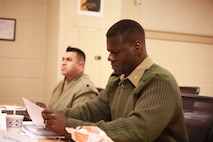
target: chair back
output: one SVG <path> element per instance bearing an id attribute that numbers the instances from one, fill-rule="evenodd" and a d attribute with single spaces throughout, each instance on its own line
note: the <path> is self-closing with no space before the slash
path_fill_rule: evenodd
<path id="1" fill-rule="evenodd" d="M 209 97 L 201 96 L 186 94 L 182 94 L 183 107 L 184 111 L 184 116 L 188 133 L 189 138 L 189 142 L 213 142 L 213 97 Z"/>
<path id="2" fill-rule="evenodd" d="M 182 94 L 183 93 L 192 94 L 199 95 L 200 91 L 200 87 L 190 86 L 181 86 L 179 87 Z"/>

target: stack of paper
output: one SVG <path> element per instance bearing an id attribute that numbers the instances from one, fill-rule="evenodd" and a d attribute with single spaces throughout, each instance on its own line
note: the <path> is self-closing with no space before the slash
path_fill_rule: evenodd
<path id="1" fill-rule="evenodd" d="M 19 106 L 5 105 L 0 105 L 0 110 L 14 111 L 13 110 L 15 109 L 17 111 L 24 111 L 27 109 L 23 106 Z"/>
<path id="2" fill-rule="evenodd" d="M 22 130 L 22 134 L 25 135 L 27 135 L 36 138 L 58 138 L 60 139 L 65 137 L 63 136 L 59 136 L 47 129 L 45 127 L 44 121 L 41 114 L 44 109 L 45 108 L 42 108 L 30 101 L 24 98 L 23 99 L 23 100 L 29 115 L 32 120 L 32 122 L 23 122 Z"/>
<path id="3" fill-rule="evenodd" d="M 23 122 L 22 131 L 22 135 L 26 135 L 31 137 L 40 139 L 51 138 L 63 139 L 65 137 L 63 136 L 59 136 L 54 133 L 43 127 L 42 127 L 35 125 L 31 122 Z"/>
<path id="4" fill-rule="evenodd" d="M 0 110 L 4 113 L 11 114 L 15 113 L 13 112 L 16 111 L 16 114 L 20 115 L 24 115 L 24 113 L 26 110 L 27 109 L 23 106 L 9 105 L 0 105 Z"/>
<path id="5" fill-rule="evenodd" d="M 18 134 L 10 132 L 5 131 L 1 131 L 0 129 L 0 142 L 39 142 L 38 139 L 33 138 L 26 136 L 25 136 Z"/>

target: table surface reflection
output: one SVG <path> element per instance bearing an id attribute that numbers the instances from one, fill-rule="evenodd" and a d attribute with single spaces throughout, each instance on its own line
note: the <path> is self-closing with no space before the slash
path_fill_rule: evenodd
<path id="1" fill-rule="evenodd" d="M 64 140 L 56 139 L 39 139 L 39 142 L 64 142 Z"/>

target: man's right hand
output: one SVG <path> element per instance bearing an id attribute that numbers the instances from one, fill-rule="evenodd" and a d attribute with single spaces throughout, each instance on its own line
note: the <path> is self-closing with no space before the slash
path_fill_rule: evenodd
<path id="1" fill-rule="evenodd" d="M 46 126 L 46 128 L 47 128 L 55 133 L 59 135 L 65 135 L 66 130 L 65 129 L 67 121 L 67 119 L 60 111 L 48 109 L 46 109 L 42 111 L 42 116 L 44 120 L 44 122 Z"/>

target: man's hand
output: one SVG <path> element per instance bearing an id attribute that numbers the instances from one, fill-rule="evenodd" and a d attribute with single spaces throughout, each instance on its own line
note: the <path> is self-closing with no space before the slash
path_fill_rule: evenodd
<path id="1" fill-rule="evenodd" d="M 41 102 L 32 102 L 39 106 L 43 108 L 48 108 L 45 106 L 47 105 Z M 27 110 L 26 110 L 24 114 L 24 118 L 29 119 L 27 120 L 31 120 L 31 119 Z"/>
<path id="2" fill-rule="evenodd" d="M 45 106 L 47 105 L 41 102 L 35 102 L 35 104 L 43 108 L 48 108 Z"/>
<path id="3" fill-rule="evenodd" d="M 46 109 L 42 111 L 42 116 L 44 120 L 44 122 L 46 126 L 46 128 L 47 128 L 55 133 L 59 135 L 65 135 L 66 130 L 65 129 L 67 121 L 67 118 L 60 112 L 56 110 L 55 110 Z"/>

